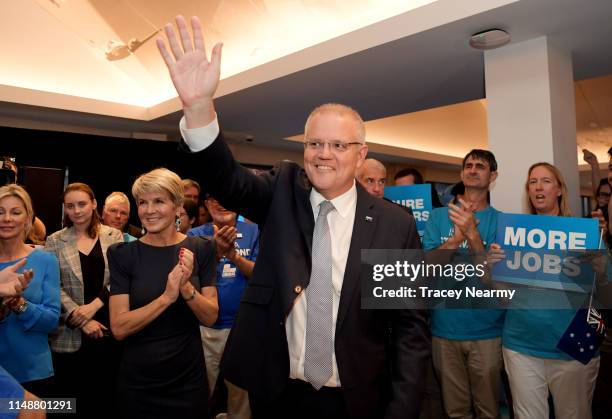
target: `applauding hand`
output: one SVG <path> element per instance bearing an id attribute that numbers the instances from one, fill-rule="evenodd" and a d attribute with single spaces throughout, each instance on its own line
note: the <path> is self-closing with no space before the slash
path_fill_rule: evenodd
<path id="1" fill-rule="evenodd" d="M 214 236 L 216 247 L 218 260 L 219 258 L 226 257 L 232 261 L 236 254 L 235 246 L 235 242 L 237 238 L 237 229 L 233 226 L 226 225 L 220 228 L 220 229 L 216 226 L 214 226 Z"/>
<path id="2" fill-rule="evenodd" d="M 478 221 L 474 215 L 474 211 L 470 204 L 461 199 L 460 198 L 461 207 L 453 204 L 449 204 L 449 217 L 455 226 L 455 228 L 460 230 L 462 234 L 465 238 L 469 238 L 478 233 L 477 227 Z"/>
<path id="3" fill-rule="evenodd" d="M 192 251 L 184 247 L 180 249 L 179 258 L 179 264 L 181 271 L 181 281 L 180 285 L 183 285 L 188 282 L 191 277 L 193 271 L 194 263 L 194 255 Z"/>
<path id="4" fill-rule="evenodd" d="M 16 272 L 24 266 L 27 261 L 25 258 L 14 264 L 0 271 L 0 296 L 16 296 L 21 294 L 26 289 L 33 277 L 33 272 L 31 269 L 25 270 L 21 273 Z"/>

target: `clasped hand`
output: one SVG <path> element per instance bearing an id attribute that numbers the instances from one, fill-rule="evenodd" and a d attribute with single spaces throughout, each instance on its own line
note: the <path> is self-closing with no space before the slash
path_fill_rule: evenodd
<path id="1" fill-rule="evenodd" d="M 163 296 L 169 303 L 175 302 L 182 288 L 187 286 L 192 275 L 194 264 L 194 256 L 193 252 L 186 248 L 181 248 L 179 255 L 179 261 L 168 275 L 166 287 Z"/>
<path id="2" fill-rule="evenodd" d="M 104 337 L 104 331 L 109 330 L 104 325 L 95 320 L 90 320 L 84 324 L 81 328 L 82 332 L 84 333 L 89 337 L 94 339 L 98 339 Z"/>
<path id="3" fill-rule="evenodd" d="M 474 215 L 474 210 L 473 206 L 462 199 L 459 199 L 461 206 L 450 203 L 449 206 L 449 218 L 455 227 L 454 238 L 458 243 L 460 243 L 478 232 L 477 227 L 479 222 Z"/>
<path id="4" fill-rule="evenodd" d="M 103 305 L 102 301 L 98 297 L 91 302 L 91 303 L 82 305 L 73 310 L 68 319 L 70 325 L 74 327 L 82 327 L 92 320 L 94 316 L 97 312 Z"/>

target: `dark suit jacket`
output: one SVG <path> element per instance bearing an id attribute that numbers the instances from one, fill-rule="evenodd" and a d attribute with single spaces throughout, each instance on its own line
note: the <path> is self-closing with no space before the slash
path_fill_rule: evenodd
<path id="1" fill-rule="evenodd" d="M 207 150 L 191 155 L 198 161 L 207 181 L 206 188 L 226 207 L 244 215 L 261 226 L 260 250 L 253 274 L 244 293 L 235 323 L 228 339 L 221 367 L 222 373 L 228 380 L 248 390 L 254 401 L 265 403 L 273 400 L 281 393 L 289 377 L 289 360 L 285 320 L 296 298 L 308 285 L 311 267 L 311 245 L 314 226 L 314 218 L 309 198 L 311 187 L 303 169 L 294 163 L 286 161 L 259 177 L 237 164 L 220 135 Z M 430 354 L 430 336 L 425 312 L 414 310 L 361 310 L 360 305 L 360 286 L 359 281 L 361 248 L 421 248 L 414 219 L 396 205 L 371 196 L 359 184 L 355 219 L 339 305 L 335 335 L 335 351 L 342 391 L 351 418 L 418 418 L 424 377 Z M 390 332 L 392 345 L 388 345 Z"/>

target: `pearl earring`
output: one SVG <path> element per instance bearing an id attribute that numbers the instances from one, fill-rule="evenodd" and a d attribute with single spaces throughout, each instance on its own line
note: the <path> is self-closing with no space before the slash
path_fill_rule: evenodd
<path id="1" fill-rule="evenodd" d="M 180 231 L 181 221 L 179 216 L 176 216 L 175 221 L 176 230 L 177 232 Z"/>

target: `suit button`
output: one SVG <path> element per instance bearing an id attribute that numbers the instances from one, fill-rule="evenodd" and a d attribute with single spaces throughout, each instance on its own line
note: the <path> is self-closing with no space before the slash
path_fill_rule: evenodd
<path id="1" fill-rule="evenodd" d="M 302 290 L 302 287 L 300 285 L 296 285 L 294 288 L 294 292 L 297 294 L 300 294 Z"/>

